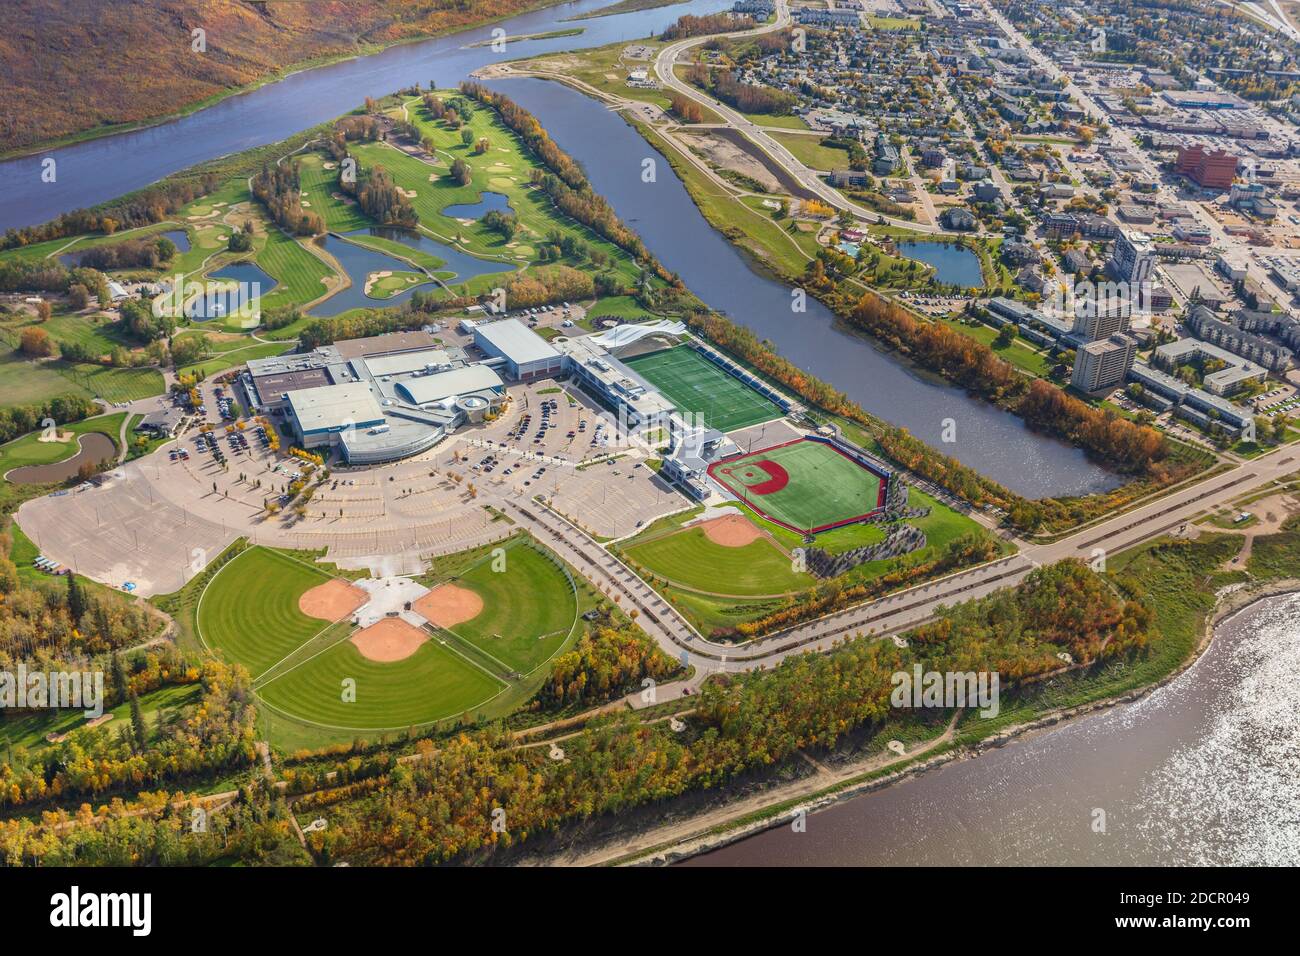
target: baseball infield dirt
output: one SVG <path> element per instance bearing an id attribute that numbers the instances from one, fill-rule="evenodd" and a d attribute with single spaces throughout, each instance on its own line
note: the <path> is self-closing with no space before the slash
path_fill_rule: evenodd
<path id="1" fill-rule="evenodd" d="M 431 623 L 439 627 L 448 628 L 472 619 L 483 611 L 483 600 L 475 591 L 450 583 L 443 583 L 413 602 L 412 609 Z"/>
<path id="2" fill-rule="evenodd" d="M 399 618 L 383 618 L 374 624 L 358 631 L 351 636 L 350 640 L 364 657 L 372 661 L 387 662 L 399 661 L 411 656 L 427 638 L 426 633 Z"/>
<path id="3" fill-rule="evenodd" d="M 302 594 L 299 599 L 299 610 L 308 616 L 333 622 L 346 617 L 369 601 L 369 594 L 361 588 L 339 579 L 332 579 L 327 582 L 312 588 Z"/>
<path id="4" fill-rule="evenodd" d="M 742 547 L 751 543 L 762 536 L 762 532 L 747 519 L 740 515 L 731 514 L 712 519 L 699 525 L 704 531 L 709 540 L 716 544 L 726 547 Z"/>

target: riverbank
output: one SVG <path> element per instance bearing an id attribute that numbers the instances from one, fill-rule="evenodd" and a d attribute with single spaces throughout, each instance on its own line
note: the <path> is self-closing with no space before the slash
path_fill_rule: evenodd
<path id="1" fill-rule="evenodd" d="M 942 734 L 922 744 L 914 753 L 898 757 L 882 754 L 847 762 L 831 770 L 825 760 L 804 756 L 818 771 L 811 776 L 776 784 L 757 793 L 686 816 L 667 825 L 646 827 L 621 840 L 528 862 L 571 865 L 667 865 L 719 849 L 866 794 L 877 791 L 960 760 L 977 757 L 1019 739 L 1031 737 L 1089 715 L 1140 700 L 1178 679 L 1209 650 L 1216 631 L 1231 617 L 1268 598 L 1300 591 L 1299 578 L 1285 578 L 1248 587 L 1230 586 L 1220 590 L 1213 609 L 1206 614 L 1194 647 L 1173 669 L 1143 686 L 1071 706 L 1051 709 L 1033 719 L 1019 722 L 972 742 L 962 742 L 956 714 Z"/>
<path id="2" fill-rule="evenodd" d="M 189 104 L 182 108 L 155 117 L 122 123 L 90 126 L 80 131 L 1 151 L 0 162 L 31 156 L 62 148 L 165 125 L 192 115 L 234 97 L 244 95 L 304 72 L 370 56 L 397 47 L 456 35 L 565 3 L 571 0 L 533 0 L 510 12 L 460 25 L 380 43 L 368 42 L 346 51 L 297 61 L 281 66 L 264 76 L 249 83 L 227 89 Z M 564 31 L 564 35 L 579 35 L 583 30 L 576 29 L 571 33 Z"/>

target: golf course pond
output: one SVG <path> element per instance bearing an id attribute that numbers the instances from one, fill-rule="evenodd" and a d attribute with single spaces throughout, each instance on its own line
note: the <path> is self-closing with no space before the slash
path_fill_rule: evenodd
<path id="1" fill-rule="evenodd" d="M 16 468 L 4 475 L 6 481 L 16 484 L 42 484 L 65 481 L 77 475 L 82 465 L 88 462 L 94 464 L 116 457 L 117 447 L 113 440 L 101 432 L 88 432 L 77 437 L 77 452 L 69 457 L 59 461 L 45 464 L 24 466 Z"/>

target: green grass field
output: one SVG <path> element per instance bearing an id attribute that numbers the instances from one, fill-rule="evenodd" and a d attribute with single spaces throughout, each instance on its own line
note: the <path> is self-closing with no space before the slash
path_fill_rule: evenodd
<path id="1" fill-rule="evenodd" d="M 323 280 L 334 275 L 333 270 L 297 242 L 273 226 L 266 238 L 265 244 L 255 258 L 256 263 L 277 281 L 276 287 L 261 297 L 262 310 L 291 305 L 303 306 L 322 296 L 328 289 Z"/>
<path id="2" fill-rule="evenodd" d="M 695 527 L 652 539 L 625 549 L 627 555 L 653 573 L 682 586 L 716 594 L 735 596 L 754 596 L 779 594 L 805 589 L 816 582 L 812 575 L 792 570 L 792 560 L 767 538 L 761 538 L 741 547 L 719 545 L 710 540 L 702 529 Z"/>
<path id="3" fill-rule="evenodd" d="M 770 134 L 775 140 L 785 147 L 800 161 L 811 168 L 825 171 L 846 168 L 850 159 L 847 149 L 823 145 L 823 138 L 795 133 L 777 133 Z"/>
<path id="4" fill-rule="evenodd" d="M 78 386 L 84 393 L 112 403 L 127 402 L 162 394 L 165 390 L 164 377 L 158 368 L 114 368 L 91 364 L 58 362 L 52 366 L 64 381 Z M 71 388 L 65 387 L 62 391 L 71 391 Z"/>
<path id="5" fill-rule="evenodd" d="M 490 558 L 482 561 L 453 580 L 457 585 L 474 591 L 482 598 L 484 607 L 476 617 L 450 629 L 454 635 L 517 672 L 528 673 L 548 660 L 566 640 L 574 627 L 577 614 L 577 598 L 573 583 L 563 568 L 546 553 L 522 541 L 506 548 L 504 570 L 496 571 Z"/>
<path id="6" fill-rule="evenodd" d="M 821 442 L 802 440 L 774 448 L 755 452 L 713 466 L 709 473 L 749 505 L 777 522 L 801 531 L 821 527 L 876 511 L 881 482 L 877 476 Z"/>
<path id="7" fill-rule="evenodd" d="M 328 727 L 361 730 L 402 729 L 457 715 L 495 696 L 505 686 L 438 639 L 428 640 L 411 656 L 398 662 L 378 662 L 365 658 L 347 637 L 351 625 L 342 625 L 337 639 L 322 651 L 258 686 L 257 693 L 267 705 L 298 719 Z M 345 702 L 342 694 L 343 680 L 355 680 L 356 700 Z"/>
<path id="8" fill-rule="evenodd" d="M 726 432 L 782 417 L 781 410 L 769 400 L 715 366 L 688 345 L 626 359 L 626 363 L 658 389 L 681 410 L 701 416 L 708 426 Z"/>
<path id="9" fill-rule="evenodd" d="M 341 730 L 384 730 L 424 724 L 459 714 L 497 695 L 506 685 L 460 651 L 434 638 L 402 661 L 382 662 L 365 659 L 349 639 L 354 630 L 349 621 L 331 623 L 301 613 L 298 600 L 305 591 L 330 580 L 331 574 L 280 551 L 254 546 L 230 561 L 210 580 L 197 609 L 198 634 L 206 647 L 247 668 L 254 679 L 256 692 L 266 705 L 294 720 L 313 726 Z M 343 679 L 355 680 L 356 700 L 343 700 Z"/>
<path id="10" fill-rule="evenodd" d="M 216 574 L 200 600 L 197 619 L 200 636 L 207 647 L 223 654 L 229 661 L 243 664 L 255 679 L 273 665 L 328 627 L 330 623 L 303 614 L 298 608 L 298 598 L 306 591 L 329 580 L 328 574 L 270 549 L 253 547 L 232 560 Z"/>

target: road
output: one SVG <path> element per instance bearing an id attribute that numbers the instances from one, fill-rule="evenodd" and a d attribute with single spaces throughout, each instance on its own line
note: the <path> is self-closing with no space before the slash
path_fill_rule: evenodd
<path id="1" fill-rule="evenodd" d="M 1300 452 L 1284 447 L 1222 473 L 1197 481 L 1133 510 L 1089 526 L 1052 543 L 1019 542 L 1018 553 L 888 595 L 767 636 L 739 644 L 724 644 L 707 639 L 618 557 L 560 515 L 535 502 L 504 499 L 500 503 L 522 523 L 628 611 L 636 611 L 636 623 L 668 654 L 695 667 L 691 681 L 658 690 L 658 702 L 692 692 L 709 674 L 772 667 L 793 654 L 828 650 L 846 638 L 870 634 L 880 636 L 900 632 L 933 618 L 940 608 L 983 597 L 997 590 L 1018 584 L 1036 567 L 1069 558 L 1092 562 L 1171 532 L 1200 515 L 1300 469 Z M 634 707 L 643 703 L 635 693 L 628 700 Z"/>
<path id="2" fill-rule="evenodd" d="M 756 36 L 787 28 L 792 22 L 787 0 L 777 0 L 777 13 L 774 22 L 749 30 L 687 38 L 665 46 L 660 52 L 654 64 L 655 73 L 663 88 L 670 89 L 695 101 L 721 116 L 729 126 L 741 131 L 753 144 L 784 169 L 804 187 L 834 208 L 847 211 L 867 222 L 880 221 L 916 232 L 940 234 L 945 231 L 939 226 L 888 217 L 850 201 L 841 193 L 823 181 L 816 172 L 805 165 L 770 135 L 769 129 L 753 122 L 743 115 L 679 79 L 673 70 L 682 52 L 711 40 Z"/>

